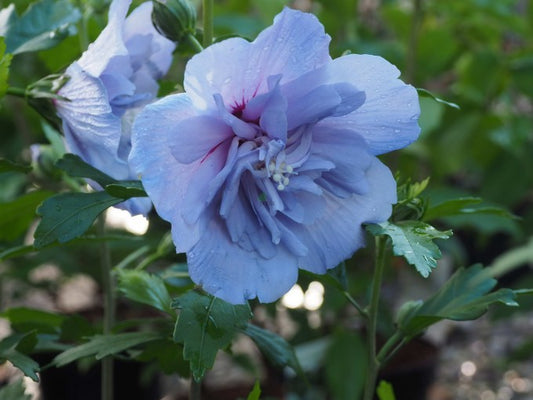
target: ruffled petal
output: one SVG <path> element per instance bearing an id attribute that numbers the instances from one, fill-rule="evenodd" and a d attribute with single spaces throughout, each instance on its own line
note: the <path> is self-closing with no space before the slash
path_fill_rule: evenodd
<path id="1" fill-rule="evenodd" d="M 344 116 L 328 118 L 319 123 L 325 127 L 333 127 L 341 129 L 353 129 L 366 140 L 372 154 L 377 155 L 402 148 L 417 139 L 420 131 L 418 120 L 420 109 L 416 89 L 398 79 L 400 74 L 397 68 L 381 57 L 368 55 L 347 55 L 334 60 L 329 67 L 330 83 L 347 82 L 366 93 L 366 98 L 364 104 L 353 112 Z"/>
<path id="2" fill-rule="evenodd" d="M 369 188 L 368 192 L 363 195 L 355 195 L 347 199 L 342 199 L 329 194 L 323 194 L 326 201 L 325 210 L 315 222 L 309 225 L 298 224 L 287 219 L 283 222 L 286 228 L 295 234 L 309 250 L 307 256 L 300 258 L 300 268 L 316 273 L 325 273 L 327 269 L 334 267 L 344 260 L 352 256 L 355 251 L 364 246 L 364 231 L 360 224 L 386 221 L 391 216 L 392 206 L 396 201 L 396 183 L 389 169 L 375 157 L 372 163 L 366 172 Z"/>
<path id="3" fill-rule="evenodd" d="M 67 145 L 69 151 L 80 156 L 84 161 L 105 172 L 116 179 L 127 179 L 129 174 L 128 165 L 124 160 L 119 159 L 118 154 L 121 132 L 121 119 L 114 115 L 107 99 L 107 93 L 101 81 L 83 71 L 77 63 L 73 63 L 66 72 L 70 79 L 61 90 L 60 94 L 71 101 L 56 101 L 57 112 L 63 121 L 63 128 Z"/>
<path id="4" fill-rule="evenodd" d="M 233 38 L 211 45 L 188 62 L 185 73 L 184 86 L 196 107 L 203 109 L 213 106 L 212 95 L 219 93 L 229 107 L 242 105 L 255 96 L 268 91 L 268 80 L 270 76 L 281 75 L 280 84 L 291 81 L 299 76 L 317 68 L 331 60 L 328 49 L 330 38 L 324 31 L 323 27 L 315 16 L 286 8 L 275 19 L 273 25 L 261 32 L 257 38 L 251 43 L 239 38 Z"/>
<path id="5" fill-rule="evenodd" d="M 233 304 L 241 304 L 256 297 L 262 302 L 273 302 L 289 290 L 297 280 L 298 270 L 296 258 L 281 246 L 274 257 L 266 259 L 255 252 L 251 252 L 232 242 L 227 232 L 223 222 L 216 218 L 211 220 L 197 243 L 187 254 L 189 272 L 192 280 L 201 285 L 209 293 Z"/>
<path id="6" fill-rule="evenodd" d="M 136 119 L 133 126 L 132 139 L 132 148 L 129 159 L 130 165 L 142 182 L 147 193 L 152 200 L 159 215 L 164 219 L 171 222 L 173 239 L 179 252 L 186 252 L 199 240 L 200 234 L 203 230 L 203 219 L 194 224 L 187 224 L 182 215 L 182 205 L 190 183 L 203 184 L 195 180 L 194 169 L 194 164 L 186 165 L 179 163 L 173 155 L 168 145 L 172 137 L 177 134 L 174 129 L 177 124 L 186 119 L 196 116 L 196 112 L 192 106 L 188 96 L 183 94 L 169 96 L 145 107 Z"/>

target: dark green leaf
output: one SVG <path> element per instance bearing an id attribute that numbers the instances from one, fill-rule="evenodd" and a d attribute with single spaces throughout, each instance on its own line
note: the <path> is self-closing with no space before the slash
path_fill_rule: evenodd
<path id="1" fill-rule="evenodd" d="M 430 225 L 420 221 L 402 221 L 395 224 L 388 222 L 366 226 L 373 235 L 388 235 L 392 240 L 393 251 L 395 255 L 405 257 L 409 264 L 415 266 L 417 270 L 423 277 L 427 277 L 436 266 L 437 264 L 436 260 L 441 257 L 441 253 L 437 245 L 433 243 L 433 239 L 446 239 L 451 235 L 451 231 L 439 231 Z"/>
<path id="2" fill-rule="evenodd" d="M 7 49 L 9 53 L 15 54 L 46 49 L 56 45 L 66 37 L 73 32 L 72 26 L 78 21 L 81 16 L 80 11 L 76 8 L 67 0 L 42 0 L 31 5 L 20 18 L 18 17 L 13 3 L 6 8 L 0 11 L 0 35 L 5 37 Z"/>
<path id="3" fill-rule="evenodd" d="M 121 181 L 115 183 L 109 184 L 105 187 L 105 191 L 111 195 L 120 198 L 124 199 L 128 199 L 132 197 L 148 197 L 140 181 Z"/>
<path id="4" fill-rule="evenodd" d="M 22 330 L 27 331 L 34 330 L 48 332 L 58 332 L 64 317 L 55 313 L 22 307 L 17 307 L 5 310 L 0 315 L 8 320 L 14 329 L 20 331 Z"/>
<path id="5" fill-rule="evenodd" d="M 394 394 L 393 388 L 391 384 L 387 382 L 382 380 L 379 384 L 377 388 L 377 393 L 379 400 L 395 400 L 396 398 Z"/>
<path id="6" fill-rule="evenodd" d="M 294 348 L 284 339 L 278 335 L 274 333 L 251 324 L 248 324 L 243 332 L 252 339 L 265 357 L 276 367 L 281 368 L 288 366 L 290 367 L 301 376 L 305 376 L 296 355 Z"/>
<path id="7" fill-rule="evenodd" d="M 172 307 L 181 309 L 176 324 L 174 334 L 174 340 L 184 345 L 183 355 L 185 360 L 189 360 L 194 379 L 200 380 L 208 369 L 212 367 L 218 350 L 226 348 L 231 342 L 236 332 L 244 326 L 251 316 L 249 305 L 232 305 L 218 298 L 201 294 L 191 290 L 173 301 Z"/>
<path id="8" fill-rule="evenodd" d="M 427 97 L 432 99 L 439 103 L 443 104 L 452 108 L 454 108 L 459 110 L 460 106 L 455 103 L 446 101 L 438 97 L 426 89 L 420 88 L 417 89 L 419 95 L 422 97 Z"/>
<path id="9" fill-rule="evenodd" d="M 260 400 L 261 390 L 259 381 L 256 381 L 252 390 L 247 397 L 247 400 Z"/>
<path id="10" fill-rule="evenodd" d="M 189 363 L 183 359 L 183 346 L 168 338 L 148 342 L 142 352 L 137 356 L 135 358 L 140 361 L 147 362 L 155 360 L 163 373 L 171 375 L 172 374 L 177 374 L 182 377 L 186 377 L 190 376 Z"/>
<path id="11" fill-rule="evenodd" d="M 12 241 L 28 230 L 29 226 L 36 217 L 35 211 L 38 205 L 53 194 L 52 192 L 44 191 L 35 191 L 24 195 L 8 203 L 4 203 L 0 204 L 0 240 Z"/>
<path id="12" fill-rule="evenodd" d="M 31 400 L 32 396 L 25 394 L 25 389 L 24 384 L 22 378 L 16 381 L 5 386 L 0 389 L 0 399 L 5 400 Z"/>
<path id="13" fill-rule="evenodd" d="M 312 280 L 315 280 L 327 285 L 330 285 L 343 292 L 347 289 L 346 264 L 343 262 L 336 267 L 331 269 L 330 269 L 324 274 L 315 274 L 308 271 L 303 270 L 299 271 L 304 275 L 311 277 Z"/>
<path id="14" fill-rule="evenodd" d="M 149 305 L 171 315 L 175 315 L 174 311 L 171 307 L 172 300 L 164 283 L 160 277 L 141 270 L 117 270 L 119 285 L 119 290 L 129 299 L 145 304 Z"/>
<path id="15" fill-rule="evenodd" d="M 451 200 L 445 201 L 434 206 L 429 207 L 426 212 L 424 216 L 424 220 L 429 221 L 437 218 L 442 217 L 461 214 L 466 207 L 477 204 L 481 203 L 483 199 L 476 197 L 465 197 L 461 198 L 456 198 Z"/>
<path id="16" fill-rule="evenodd" d="M 0 173 L 7 172 L 16 172 L 27 173 L 31 171 L 32 167 L 29 165 L 25 165 L 16 163 L 4 158 L 0 158 Z M 2 66 L 0 60 L 0 98 L 2 97 L 1 86 L 1 70 Z M 1 44 L 1 37 L 0 42 Z"/>
<path id="17" fill-rule="evenodd" d="M 366 377 L 366 371 L 368 366 L 367 357 L 367 350 L 360 336 L 352 332 L 339 331 L 333 335 L 333 339 L 329 348 L 326 354 L 324 370 L 327 385 L 334 398 L 338 400 L 348 400 L 359 399 L 361 395 Z"/>
<path id="18" fill-rule="evenodd" d="M 56 167 L 62 170 L 72 177 L 83 178 L 87 178 L 99 183 L 103 188 L 107 185 L 114 184 L 116 180 L 83 161 L 79 156 L 67 153 L 61 159 L 56 162 Z M 119 195 L 114 197 L 120 197 Z"/>
<path id="19" fill-rule="evenodd" d="M 56 241 L 60 243 L 64 243 L 80 236 L 90 227 L 99 214 L 108 208 L 123 201 L 111 196 L 105 192 L 96 192 L 92 193 L 66 193 L 57 195 L 48 199 L 41 205 L 37 211 L 43 218 L 36 229 L 34 247 L 41 248 Z"/>
<path id="20" fill-rule="evenodd" d="M 6 260 L 7 259 L 16 257 L 30 253 L 36 250 L 34 246 L 32 245 L 22 245 L 6 249 L 0 252 L 0 261 Z"/>
<path id="21" fill-rule="evenodd" d="M 3 37 L 0 37 L 0 99 L 4 96 L 8 88 L 9 67 L 11 62 L 12 56 L 11 54 L 5 54 L 6 46 Z M 2 166 L 0 163 L 0 172 L 2 172 Z M 23 172 L 28 172 L 26 171 L 20 171 Z"/>
<path id="22" fill-rule="evenodd" d="M 496 303 L 502 303 L 509 306 L 517 306 L 514 292 L 510 289 L 500 289 L 494 292 L 490 292 L 498 282 L 489 276 L 489 272 L 480 265 L 476 265 L 466 269 L 459 269 L 432 297 L 425 301 L 410 302 L 405 304 L 400 310 L 398 317 L 398 326 L 407 338 L 415 336 L 431 325 L 443 319 L 458 320 L 473 320 L 485 313 L 489 305 Z"/>
<path id="23" fill-rule="evenodd" d="M 36 382 L 39 380 L 37 373 L 40 369 L 38 363 L 29 357 L 19 351 L 18 347 L 28 335 L 32 335 L 32 333 L 18 334 L 9 336 L 0 341 L 0 359 L 4 359 L 9 361 L 26 375 Z"/>
<path id="24" fill-rule="evenodd" d="M 110 355 L 116 354 L 144 343 L 150 342 L 156 340 L 161 339 L 161 334 L 157 332 L 130 332 L 126 333 L 105 335 L 96 335 L 90 338 L 88 342 L 69 349 L 55 357 L 53 361 L 53 365 L 60 367 L 84 357 L 93 356 L 98 360 Z"/>

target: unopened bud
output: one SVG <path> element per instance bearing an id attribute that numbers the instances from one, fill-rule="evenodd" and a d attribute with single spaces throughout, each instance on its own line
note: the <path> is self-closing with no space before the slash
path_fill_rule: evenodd
<path id="1" fill-rule="evenodd" d="M 154 25 L 158 32 L 170 40 L 177 42 L 184 40 L 188 35 L 194 35 L 196 22 L 196 10 L 189 0 L 153 0 L 152 20 Z"/>

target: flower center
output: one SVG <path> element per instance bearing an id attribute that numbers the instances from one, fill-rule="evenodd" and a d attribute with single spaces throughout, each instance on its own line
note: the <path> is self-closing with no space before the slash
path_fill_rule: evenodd
<path id="1" fill-rule="evenodd" d="M 268 171 L 270 177 L 276 185 L 277 191 L 282 191 L 289 185 L 290 181 L 289 177 L 295 173 L 293 167 L 285 162 L 281 162 L 278 166 L 275 160 L 271 160 L 268 166 Z"/>

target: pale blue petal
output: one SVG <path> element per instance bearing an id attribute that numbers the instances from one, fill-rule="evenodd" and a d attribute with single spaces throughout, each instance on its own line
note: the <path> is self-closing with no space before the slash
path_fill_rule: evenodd
<path id="1" fill-rule="evenodd" d="M 256 95 L 268 92 L 268 80 L 269 76 L 282 75 L 280 85 L 315 69 L 331 60 L 328 49 L 330 38 L 324 31 L 323 27 L 315 16 L 286 8 L 276 17 L 272 26 L 266 29 L 251 43 L 239 38 L 233 38 L 211 45 L 188 62 L 185 73 L 184 86 L 196 107 L 202 109 L 215 107 L 211 97 L 217 93 L 221 95 L 227 106 L 237 108 L 245 104 Z"/>
<path id="2" fill-rule="evenodd" d="M 292 231 L 306 246 L 309 250 L 309 254 L 300 259 L 300 267 L 315 273 L 324 273 L 328 269 L 334 267 L 344 260 L 352 256 L 355 251 L 364 246 L 364 231 L 360 224 L 382 222 L 390 217 L 392 210 L 392 206 L 396 201 L 396 183 L 389 169 L 375 157 L 372 164 L 366 173 L 370 191 L 363 195 L 356 195 L 347 199 L 340 199 L 334 196 L 325 194 L 326 208 L 319 218 L 313 223 L 309 225 L 296 224 L 289 220 L 285 221 L 286 228 Z"/>
<path id="3" fill-rule="evenodd" d="M 281 246 L 278 247 L 277 255 L 269 259 L 265 259 L 255 252 L 251 252 L 232 242 L 222 221 L 213 218 L 204 231 L 199 241 L 187 254 L 189 273 L 193 281 L 200 285 L 209 293 L 233 304 L 241 304 L 256 297 L 262 302 L 266 303 L 275 301 L 290 289 L 297 280 L 298 270 L 296 258 Z"/>
<path id="4" fill-rule="evenodd" d="M 329 67 L 330 83 L 346 82 L 365 92 L 366 96 L 364 104 L 353 112 L 345 116 L 329 118 L 319 122 L 325 127 L 330 127 L 342 129 L 353 129 L 366 140 L 372 154 L 377 155 L 405 147 L 418 137 L 420 130 L 418 123 L 420 109 L 416 89 L 398 79 L 399 73 L 398 69 L 387 61 L 380 57 L 368 55 L 347 55 L 334 60 Z"/>

